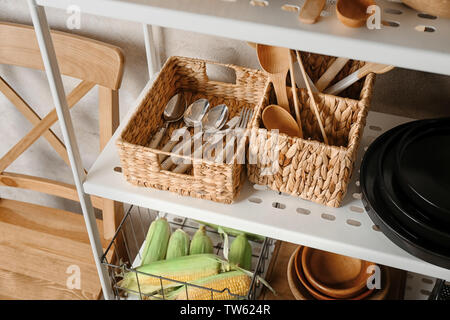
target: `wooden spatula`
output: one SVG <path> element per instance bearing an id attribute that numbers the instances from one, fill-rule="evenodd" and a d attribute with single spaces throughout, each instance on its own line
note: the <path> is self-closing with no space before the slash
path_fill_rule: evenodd
<path id="1" fill-rule="evenodd" d="M 299 17 L 298 17 L 301 22 L 307 24 L 312 24 L 316 23 L 316 22 L 325 6 L 326 0 L 306 0 L 305 4 L 303 6 L 300 11 Z"/>

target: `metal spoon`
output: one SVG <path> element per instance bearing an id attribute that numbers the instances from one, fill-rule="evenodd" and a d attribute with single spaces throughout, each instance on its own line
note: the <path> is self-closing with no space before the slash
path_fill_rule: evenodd
<path id="1" fill-rule="evenodd" d="M 199 99 L 189 105 L 189 106 L 184 114 L 184 121 L 186 126 L 179 130 L 181 130 L 201 124 L 202 120 L 206 113 L 210 105 L 208 99 Z M 170 139 L 164 146 L 161 150 L 166 152 L 170 152 L 179 141 L 176 139 Z M 159 157 L 160 162 L 164 161 L 169 155 L 160 154 Z"/>
<path id="2" fill-rule="evenodd" d="M 182 94 L 176 94 L 171 98 L 167 104 L 163 114 L 163 117 L 165 121 L 165 125 L 161 128 L 158 131 L 153 137 L 149 145 L 150 148 L 157 148 L 165 133 L 170 123 L 177 122 L 182 118 L 185 111 L 187 102 Z"/>
<path id="3" fill-rule="evenodd" d="M 229 108 L 224 104 L 216 106 L 210 110 L 202 120 L 202 132 L 199 133 L 193 136 L 194 145 L 195 145 L 195 141 L 200 138 L 204 132 L 211 133 L 215 132 L 221 129 L 226 123 L 228 119 L 229 113 Z M 183 173 L 187 171 L 193 165 L 190 163 L 182 163 L 177 166 L 172 172 L 177 173 Z M 199 151 L 200 147 L 196 147 L 198 148 L 194 151 L 194 155 Z"/>

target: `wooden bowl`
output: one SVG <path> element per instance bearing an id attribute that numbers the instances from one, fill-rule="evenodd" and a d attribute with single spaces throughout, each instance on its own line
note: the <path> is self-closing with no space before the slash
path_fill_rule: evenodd
<path id="1" fill-rule="evenodd" d="M 403 3 L 412 8 L 420 12 L 421 12 L 437 16 L 438 17 L 450 18 L 450 0 L 402 0 Z"/>
<path id="2" fill-rule="evenodd" d="M 300 246 L 298 249 L 293 252 L 289 260 L 289 261 L 287 269 L 287 278 L 289 287 L 296 300 L 314 300 L 314 297 L 311 296 L 308 291 L 305 287 L 303 287 L 298 278 L 297 275 L 295 267 L 295 262 L 297 255 L 297 253 L 300 248 Z"/>
<path id="3" fill-rule="evenodd" d="M 337 15 L 340 21 L 346 26 L 354 28 L 358 28 L 364 26 L 369 16 L 367 13 L 367 8 L 372 5 L 376 4 L 374 0 L 338 0 L 336 5 L 336 9 Z"/>
<path id="4" fill-rule="evenodd" d="M 301 261 L 297 258 L 301 257 L 302 246 L 299 246 L 292 254 L 289 261 L 287 269 L 287 278 L 289 287 L 292 293 L 297 300 L 312 300 L 316 299 L 304 285 L 300 280 L 298 276 L 302 274 L 301 269 Z M 389 292 L 391 284 L 391 274 L 390 276 L 391 269 L 381 265 L 382 281 L 380 290 L 376 290 L 372 292 L 372 290 L 368 290 L 364 293 L 364 296 L 356 297 L 350 300 L 366 299 L 364 300 L 384 300 Z M 330 297 L 322 300 L 338 300 Z M 317 296 L 327 297 L 319 293 Z M 316 291 L 311 286 L 310 287 L 311 290 Z M 305 283 L 309 283 L 304 278 Z"/>
<path id="5" fill-rule="evenodd" d="M 352 298 L 357 296 L 367 290 L 367 280 L 370 275 L 366 272 L 368 267 L 375 264 L 362 260 L 320 250 L 305 247 L 302 252 L 301 261 L 304 274 L 307 280 L 315 289 L 324 294 L 331 297 L 341 299 Z"/>

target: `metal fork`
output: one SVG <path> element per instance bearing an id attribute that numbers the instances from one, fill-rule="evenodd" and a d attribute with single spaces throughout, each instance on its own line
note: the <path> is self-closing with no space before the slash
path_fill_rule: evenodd
<path id="1" fill-rule="evenodd" d="M 250 108 L 244 107 L 241 112 L 240 117 L 239 124 L 235 127 L 238 128 L 244 129 L 247 127 L 248 123 L 252 117 L 254 111 Z M 236 139 L 236 136 L 233 136 L 230 141 L 228 141 L 224 148 L 219 152 L 215 159 L 215 162 L 220 162 L 221 164 L 222 160 L 227 160 L 222 157 L 225 155 L 225 157 L 230 153 L 228 152 L 234 151 L 234 147 Z"/>

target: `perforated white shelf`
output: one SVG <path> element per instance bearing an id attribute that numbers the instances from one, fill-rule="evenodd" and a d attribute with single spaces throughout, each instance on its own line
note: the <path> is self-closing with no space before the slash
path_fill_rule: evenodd
<path id="1" fill-rule="evenodd" d="M 421 14 L 401 4 L 385 0 L 377 0 L 377 4 L 381 7 L 381 19 L 387 22 L 378 30 L 370 30 L 366 27 L 355 29 L 344 26 L 336 17 L 334 0 L 329 0 L 320 20 L 314 25 L 301 24 L 297 18 L 299 9 L 304 1 L 292 0 L 181 0 L 174 1 L 159 0 L 36 0 L 42 5 L 65 9 L 70 5 L 78 5 L 82 13 L 87 13 L 213 35 L 286 47 L 305 51 L 389 64 L 406 68 L 450 75 L 450 19 L 442 19 Z"/>
<path id="2" fill-rule="evenodd" d="M 134 186 L 126 182 L 122 174 L 113 169 L 120 166 L 120 164 L 115 142 L 122 128 L 119 128 L 89 171 L 84 187 L 87 193 L 110 199 L 217 224 L 263 235 L 269 237 L 375 262 L 381 264 L 443 279 L 450 280 L 450 270 L 435 266 L 412 256 L 398 247 L 374 227 L 373 223 L 365 212 L 361 201 L 358 178 L 358 168 L 356 168 L 343 206 L 337 209 L 330 208 L 294 197 L 285 195 L 259 187 L 255 187 L 246 182 L 239 197 L 234 204 L 228 205 L 187 197 L 183 197 L 173 193 Z M 397 125 L 411 120 L 406 118 L 371 112 L 368 117 L 367 125 L 359 152 L 357 162 L 359 166 L 364 149 L 380 134 Z M 122 120 L 122 126 L 128 121 Z M 129 117 L 134 110 L 130 110 Z"/>

